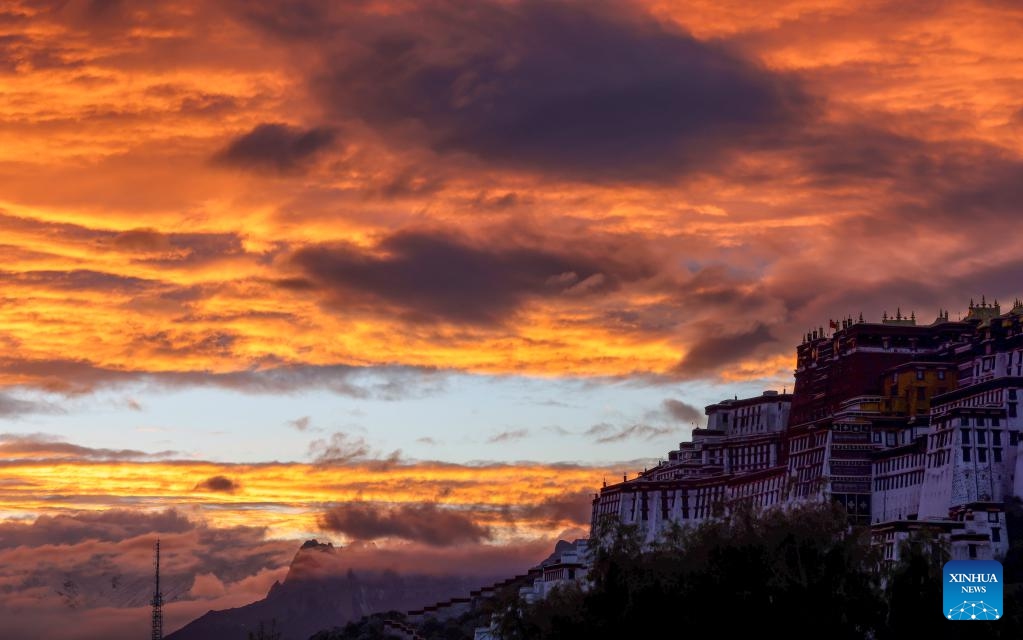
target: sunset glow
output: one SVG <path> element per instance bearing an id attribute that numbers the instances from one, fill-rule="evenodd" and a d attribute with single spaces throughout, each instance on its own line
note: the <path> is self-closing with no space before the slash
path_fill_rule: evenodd
<path id="1" fill-rule="evenodd" d="M 21 546 L 68 545 L 87 559 L 92 538 L 49 533 L 51 524 L 106 532 L 96 514 L 134 510 L 154 524 L 98 539 L 143 544 L 168 521 L 183 531 L 242 531 L 276 550 L 247 566 L 246 598 L 264 589 L 301 540 L 318 536 L 353 548 L 430 549 L 430 555 L 502 548 L 537 559 L 561 535 L 586 535 L 590 497 L 606 478 L 637 472 L 702 424 L 704 406 L 736 392 L 790 387 L 799 337 L 833 319 L 901 310 L 929 321 L 940 307 L 963 311 L 969 299 L 1021 296 L 1022 263 L 1015 232 L 1023 186 L 1023 8 L 1012 2 L 953 0 L 903 4 L 825 0 L 556 2 L 513 0 L 228 1 L 10 0 L 0 10 L 0 554 Z M 0 574 L 0 608 L 52 607 L 53 590 L 32 591 L 23 585 L 60 579 L 26 566 Z M 438 513 L 456 515 L 464 537 L 449 546 L 404 527 Z M 186 600 L 200 613 L 227 591 L 215 575 Z M 351 523 L 345 508 L 380 526 L 378 536 Z"/>

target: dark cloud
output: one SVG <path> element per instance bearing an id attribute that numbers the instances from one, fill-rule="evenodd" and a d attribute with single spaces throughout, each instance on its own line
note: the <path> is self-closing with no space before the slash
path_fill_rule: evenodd
<path id="1" fill-rule="evenodd" d="M 149 254 L 136 259 L 149 263 L 171 265 L 196 265 L 246 255 L 240 234 L 233 233 L 165 233 L 151 229 L 135 229 L 118 233 L 110 242 L 110 246 L 117 250 Z"/>
<path id="2" fill-rule="evenodd" d="M 673 420 L 686 423 L 701 422 L 704 416 L 704 412 L 694 406 L 679 400 L 669 398 L 662 401 L 662 409 Z"/>
<path id="3" fill-rule="evenodd" d="M 965 216 L 974 223 L 982 221 L 1002 222 L 1007 218 L 1018 214 L 1019 204 L 1023 199 L 1023 161 L 1017 158 L 1008 158 L 992 149 L 981 149 L 957 162 L 950 159 L 948 167 L 936 168 L 924 175 L 916 185 L 920 193 L 926 193 L 926 178 L 942 178 L 931 180 L 934 196 L 928 207 L 932 220 L 936 213 L 954 225 L 960 224 Z M 915 212 L 918 221 L 926 222 L 928 212 L 917 208 Z M 903 211 L 914 209 L 910 206 Z"/>
<path id="4" fill-rule="evenodd" d="M 361 503 L 352 503 L 332 508 L 321 515 L 319 522 L 323 529 L 344 534 L 357 540 L 373 540 L 383 538 L 398 538 L 438 547 L 477 543 L 491 538 L 492 534 L 488 527 L 479 525 L 468 515 L 430 503 L 395 507 L 383 507 Z"/>
<path id="5" fill-rule="evenodd" d="M 1007 215 L 1015 215 L 1015 206 L 1023 190 L 1023 161 L 1015 154 L 987 142 L 947 139 L 925 140 L 890 131 L 876 122 L 845 125 L 821 124 L 790 140 L 791 156 L 803 174 L 800 183 L 823 197 L 862 189 L 861 196 L 871 194 L 855 215 L 843 221 L 840 240 L 849 247 L 848 254 L 870 258 L 871 240 L 889 240 L 894 219 L 905 229 L 926 236 L 954 232 L 972 249 L 997 238 L 997 226 Z M 971 219 L 970 233 L 962 234 L 961 225 L 964 215 Z M 868 239 L 865 245 L 855 244 L 858 238 Z"/>
<path id="6" fill-rule="evenodd" d="M 200 356 L 227 357 L 232 355 L 234 346 L 241 338 L 236 334 L 225 331 L 199 332 L 184 331 L 179 333 L 162 330 L 154 332 L 136 335 L 129 340 L 128 349 L 134 353 L 151 355 L 156 354 L 177 357 Z"/>
<path id="7" fill-rule="evenodd" d="M 318 154 L 327 149 L 335 142 L 336 134 L 332 129 L 324 127 L 304 129 L 280 123 L 265 123 L 257 126 L 249 132 L 233 140 L 213 157 L 215 161 L 225 165 L 281 173 L 290 173 L 302 168 Z"/>
<path id="8" fill-rule="evenodd" d="M 222 116 L 227 113 L 239 109 L 241 102 L 236 98 L 227 94 L 207 93 L 202 92 L 186 96 L 181 100 L 179 109 L 181 113 L 192 115 L 215 116 Z"/>
<path id="9" fill-rule="evenodd" d="M 330 437 L 313 440 L 308 447 L 308 454 L 315 464 L 335 466 L 341 466 L 353 463 L 365 464 L 376 469 L 387 469 L 402 462 L 401 450 L 395 450 L 387 454 L 372 448 L 364 438 L 341 432 L 335 432 Z"/>
<path id="10" fill-rule="evenodd" d="M 57 271 L 53 270 L 37 270 L 20 272 L 0 272 L 0 282 L 7 286 L 22 286 L 74 291 L 87 290 L 97 290 L 111 293 L 134 294 L 143 292 L 159 284 L 157 281 L 134 277 L 88 270 Z"/>
<path id="11" fill-rule="evenodd" d="M 203 491 L 229 493 L 234 493 L 240 489 L 240 485 L 228 477 L 221 475 L 216 475 L 208 478 L 198 483 L 194 490 L 199 491 Z"/>
<path id="12" fill-rule="evenodd" d="M 128 449 L 91 448 L 70 443 L 51 435 L 36 433 L 30 434 L 0 433 L 0 458 L 9 459 L 29 458 L 34 459 L 85 460 L 137 460 L 167 458 L 178 454 L 174 451 L 164 451 L 152 453 Z"/>
<path id="13" fill-rule="evenodd" d="M 588 490 L 582 490 L 575 492 L 549 498 L 539 503 L 524 505 L 516 510 L 516 517 L 541 521 L 547 526 L 552 527 L 566 522 L 579 525 L 588 524 L 591 518 L 593 492 Z"/>
<path id="14" fill-rule="evenodd" d="M 194 529 L 195 524 L 173 509 L 156 512 L 124 509 L 111 509 L 103 511 L 40 516 L 30 523 L 0 522 L 0 549 L 22 546 L 73 545 L 89 540 L 117 542 L 149 533 L 180 533 Z"/>
<path id="15" fill-rule="evenodd" d="M 920 140 L 888 131 L 880 127 L 864 123 L 840 126 L 836 125 L 819 126 L 807 131 L 792 141 L 795 154 L 803 164 L 807 174 L 806 180 L 818 188 L 847 188 L 855 184 L 884 184 L 879 181 L 900 179 L 918 171 L 926 170 L 926 165 L 934 161 L 933 149 Z"/>
<path id="16" fill-rule="evenodd" d="M 350 245 L 312 246 L 296 251 L 291 262 L 305 274 L 305 286 L 322 288 L 332 301 L 347 309 L 360 300 L 377 307 L 382 303 L 392 306 L 412 321 L 447 322 L 486 325 L 501 324 L 530 297 L 579 296 L 598 295 L 615 289 L 621 282 L 646 276 L 651 272 L 648 264 L 624 264 L 576 253 L 550 251 L 541 248 L 476 246 L 464 239 L 437 232 L 403 231 L 385 237 L 372 253 Z"/>
<path id="17" fill-rule="evenodd" d="M 596 442 L 602 444 L 621 442 L 627 440 L 651 440 L 674 433 L 677 429 L 671 426 L 657 427 L 644 424 L 634 424 L 622 427 L 616 427 L 607 423 L 598 423 L 585 431 L 583 435 L 596 436 Z"/>
<path id="18" fill-rule="evenodd" d="M 64 411 L 60 407 L 48 402 L 21 399 L 6 392 L 0 392 L 0 418 L 7 419 L 16 418 L 28 414 L 51 413 L 61 413 Z"/>
<path id="19" fill-rule="evenodd" d="M 521 429 L 507 430 L 488 438 L 487 443 L 504 443 L 522 439 L 528 436 L 528 429 L 523 428 Z"/>
<path id="20" fill-rule="evenodd" d="M 84 65 L 81 52 L 52 43 L 48 43 L 42 39 L 20 34 L 0 34 L 0 73 L 28 73 L 33 71 L 74 69 Z M 0 12 L 0 24 L 4 23 L 3 17 L 11 15 Z"/>
<path id="21" fill-rule="evenodd" d="M 246 393 L 293 393 L 321 389 L 350 397 L 394 400 L 432 391 L 444 383 L 444 375 L 435 370 L 421 367 L 363 367 L 340 365 L 304 365 L 282 366 L 223 373 L 181 371 L 159 372 L 133 371 L 100 367 L 86 360 L 30 360 L 0 357 L 0 374 L 7 374 L 25 380 L 24 385 L 64 394 L 89 393 L 101 388 L 112 388 L 141 384 L 152 384 L 169 387 L 216 387 Z"/>
<path id="22" fill-rule="evenodd" d="M 172 247 L 168 235 L 153 229 L 141 228 L 125 231 L 117 234 L 113 239 L 112 244 L 120 249 L 148 252 L 153 251 L 168 251 Z"/>
<path id="23" fill-rule="evenodd" d="M 440 0 L 401 12 L 352 11 L 340 17 L 308 3 L 306 12 L 290 12 L 291 19 L 262 20 L 261 26 L 289 38 L 300 32 L 318 40 L 325 51 L 325 69 L 315 82 L 326 106 L 343 118 L 356 117 L 391 135 L 408 137 L 409 123 L 417 123 L 421 140 L 438 153 L 463 152 L 495 165 L 587 180 L 671 180 L 688 171 L 711 170 L 730 151 L 770 146 L 783 131 L 801 125 L 815 108 L 795 78 L 772 72 L 717 42 L 702 42 L 667 23 L 659 22 L 630 3 L 556 2 L 459 2 Z"/>
<path id="24" fill-rule="evenodd" d="M 343 465 L 351 462 L 364 460 L 370 456 L 371 448 L 365 439 L 337 431 L 328 438 L 315 440 L 310 443 L 308 449 L 310 457 L 318 464 L 328 464 Z"/>
<path id="25" fill-rule="evenodd" d="M 762 324 L 756 324 L 753 328 L 735 333 L 712 335 L 694 342 L 684 358 L 676 367 L 676 372 L 685 377 L 696 377 L 708 374 L 737 361 L 750 357 L 754 350 L 763 345 L 771 343 L 775 340 L 768 327 Z"/>
<path id="26" fill-rule="evenodd" d="M 162 264 L 194 265 L 246 254 L 240 235 L 234 233 L 170 233 L 147 227 L 116 231 L 73 224 L 47 221 L 11 215 L 0 209 L 0 231 L 24 234 L 49 241 L 57 239 L 63 242 L 75 244 L 91 251 L 99 250 L 137 254 L 132 258 L 144 262 Z M 31 284 L 66 283 L 70 286 L 90 287 L 108 285 L 119 285 L 122 290 L 129 284 L 137 290 L 145 285 L 156 285 L 159 281 L 139 279 L 110 281 L 110 275 L 84 270 L 65 271 L 32 271 L 24 273 L 24 282 Z"/>
<path id="27" fill-rule="evenodd" d="M 243 19 L 262 30 L 284 39 L 295 41 L 306 41 L 313 38 L 328 37 L 337 26 L 331 21 L 331 7 L 332 3 L 327 0 L 289 0 L 285 3 L 274 0 L 244 0 L 233 3 L 235 10 Z M 346 3 L 352 5 L 359 2 Z"/>

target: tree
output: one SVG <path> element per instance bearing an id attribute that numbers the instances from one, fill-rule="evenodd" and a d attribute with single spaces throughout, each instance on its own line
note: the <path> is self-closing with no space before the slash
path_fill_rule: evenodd
<path id="1" fill-rule="evenodd" d="M 526 639 L 595 638 L 636 637 L 672 628 L 680 633 L 711 627 L 720 635 L 757 634 L 782 620 L 823 637 L 860 639 L 875 633 L 883 624 L 884 607 L 876 556 L 864 530 L 848 528 L 844 512 L 827 505 L 814 504 L 764 512 L 739 507 L 727 520 L 710 521 L 689 529 L 674 527 L 652 545 L 643 546 L 637 529 L 602 525 L 595 538 L 597 545 L 589 589 L 557 589 L 544 601 L 511 609 L 500 625 L 506 640 Z"/>

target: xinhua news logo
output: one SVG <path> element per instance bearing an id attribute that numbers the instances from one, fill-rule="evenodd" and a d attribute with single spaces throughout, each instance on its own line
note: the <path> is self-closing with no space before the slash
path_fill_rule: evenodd
<path id="1" fill-rule="evenodd" d="M 947 620 L 963 620 L 972 621 L 1001 619 L 1004 613 L 1003 609 L 1002 566 L 998 561 L 990 560 L 949 561 L 944 566 L 943 613 Z"/>

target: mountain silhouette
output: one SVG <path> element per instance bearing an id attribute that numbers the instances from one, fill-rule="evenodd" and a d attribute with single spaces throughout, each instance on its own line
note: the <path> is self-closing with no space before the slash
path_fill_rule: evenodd
<path id="1" fill-rule="evenodd" d="M 404 611 L 419 608 L 438 601 L 465 594 L 495 576 L 456 576 L 401 575 L 393 571 L 355 571 L 346 567 L 344 554 L 341 548 L 310 539 L 302 545 L 292 562 L 284 582 L 275 582 L 264 599 L 236 608 L 219 611 L 210 611 L 176 631 L 165 636 L 166 640 L 247 640 L 249 632 L 258 632 L 261 623 L 267 625 L 274 622 L 282 640 L 306 640 L 318 630 L 340 626 L 369 614 L 393 610 Z"/>

